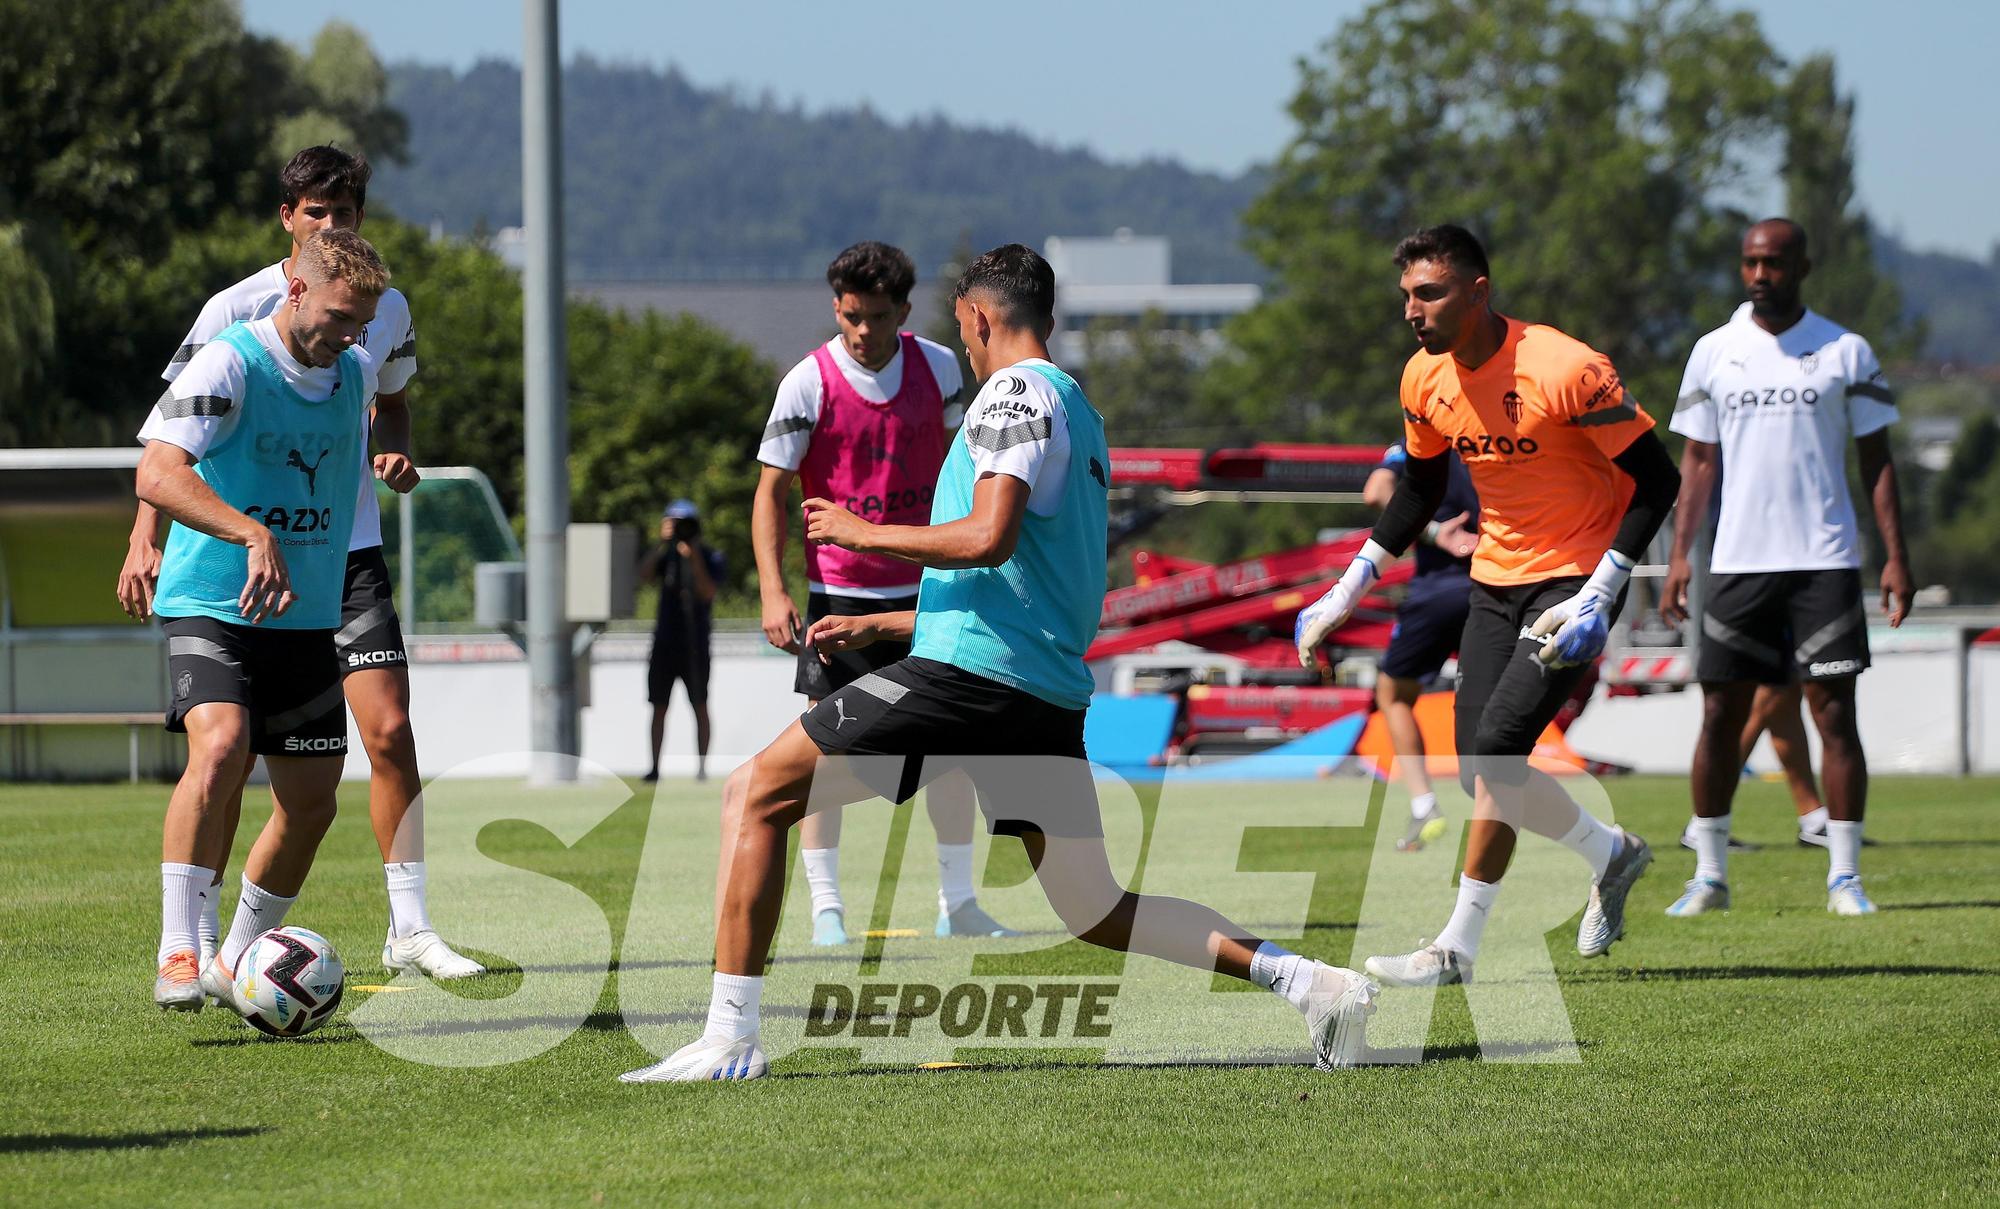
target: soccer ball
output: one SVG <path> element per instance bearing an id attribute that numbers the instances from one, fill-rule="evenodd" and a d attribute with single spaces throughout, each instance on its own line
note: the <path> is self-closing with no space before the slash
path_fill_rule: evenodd
<path id="1" fill-rule="evenodd" d="M 344 992 L 344 965 L 328 941 L 310 929 L 286 926 L 265 931 L 251 942 L 238 963 L 234 981 L 236 994 L 250 1024 L 270 1036 L 297 1037 L 314 1031 L 332 1017 Z"/>

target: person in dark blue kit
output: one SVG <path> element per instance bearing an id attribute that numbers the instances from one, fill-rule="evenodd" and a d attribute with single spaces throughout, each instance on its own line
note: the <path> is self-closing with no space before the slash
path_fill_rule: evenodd
<path id="1" fill-rule="evenodd" d="M 1379 669 L 1375 695 L 1397 757 L 1396 765 L 1410 794 L 1411 820 L 1396 849 L 1412 853 L 1442 835 L 1446 821 L 1438 808 L 1426 765 L 1426 748 L 1414 714 L 1414 704 L 1455 651 L 1468 615 L 1471 588 L 1470 561 L 1478 540 L 1479 502 L 1468 472 L 1455 454 L 1448 453 L 1449 473 L 1446 495 L 1414 549 L 1416 568 Z M 1364 502 L 1378 510 L 1386 507 L 1399 484 L 1407 455 L 1401 442 L 1389 446 L 1380 465 L 1363 485 Z"/>
<path id="2" fill-rule="evenodd" d="M 648 674 L 648 697 L 652 707 L 649 769 L 643 780 L 657 782 L 668 708 L 674 683 L 680 681 L 695 718 L 697 734 L 697 780 L 705 780 L 705 763 L 712 733 L 707 701 L 709 679 L 712 600 L 726 568 L 722 554 L 700 541 L 699 511 L 692 501 L 678 498 L 665 509 L 660 523 L 659 542 L 642 558 L 640 578 L 657 583 L 659 594 Z"/>

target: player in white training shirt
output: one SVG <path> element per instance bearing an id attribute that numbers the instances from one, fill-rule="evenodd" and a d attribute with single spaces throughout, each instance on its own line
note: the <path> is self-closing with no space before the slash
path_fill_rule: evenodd
<path id="1" fill-rule="evenodd" d="M 411 460 L 407 388 L 417 369 L 415 335 L 406 298 L 393 286 L 383 295 L 362 342 L 379 372 L 379 388 L 363 420 L 380 452 L 370 457 L 366 439 L 360 443 L 364 464 L 349 552 L 341 624 L 335 639 L 343 670 L 343 689 L 371 763 L 370 817 L 385 867 L 391 918 L 382 958 L 389 969 L 415 968 L 435 977 L 454 978 L 483 973 L 483 966 L 454 952 L 436 933 L 428 918 L 418 766 L 409 718 L 408 660 L 391 594 L 373 482 L 378 477 L 398 492 L 413 489 L 418 477 Z M 362 157 L 320 145 L 298 152 L 280 173 L 280 222 L 293 239 L 290 255 L 211 297 L 162 375 L 171 385 L 213 337 L 234 323 L 274 314 L 286 297 L 291 266 L 301 244 L 320 229 L 361 227 L 371 168 Z M 128 613 L 142 619 L 150 615 L 160 558 L 158 513 L 141 503 L 117 591 Z M 230 796 L 221 846 L 211 857 L 218 887 L 207 892 L 202 921 L 203 960 L 216 941 L 221 872 L 232 848 L 241 794 Z"/>
<path id="2" fill-rule="evenodd" d="M 1851 440 L 1887 555 L 1880 579 L 1882 607 L 1895 627 L 1911 607 L 1912 579 L 1901 533 L 1898 488 L 1886 431 L 1898 412 L 1879 363 L 1866 340 L 1802 306 L 1801 286 L 1810 269 L 1805 230 L 1787 219 L 1770 219 L 1749 228 L 1742 245 L 1741 274 L 1749 299 L 1725 325 L 1698 340 L 1690 358 L 1671 428 L 1687 437 L 1671 564 L 1660 608 L 1670 622 L 1685 619 L 1690 551 L 1721 473 L 1720 507 L 1696 669 L 1704 690 L 1704 719 L 1691 770 L 1697 872 L 1667 914 L 1684 917 L 1729 906 L 1726 866 L 1731 806 L 1741 767 L 1740 739 L 1758 685 L 1799 679 L 1823 743 L 1830 911 L 1846 916 L 1873 913 L 1857 869 L 1869 777 L 1855 717 L 1855 677 L 1869 665 L 1856 520 L 1844 469 Z"/>
<path id="3" fill-rule="evenodd" d="M 763 466 L 753 508 L 753 545 L 758 567 L 765 636 L 773 645 L 799 655 L 794 688 L 813 705 L 848 684 L 907 656 L 907 642 L 885 641 L 852 650 L 824 650 L 805 640 L 809 628 L 824 617 L 865 617 L 914 610 L 922 568 L 907 562 L 807 541 L 808 608 L 802 621 L 784 580 L 783 557 L 793 481 L 798 480 L 805 496 L 832 499 L 872 524 L 927 524 L 947 444 L 961 417 L 962 376 L 957 356 L 943 346 L 901 329 L 908 318 L 916 268 L 904 251 L 873 240 L 847 247 L 828 267 L 837 335 L 796 365 L 782 381 L 757 455 Z M 927 806 L 937 838 L 940 891 L 937 936 L 1014 936 L 978 906 L 973 878 L 975 797 L 968 778 L 952 774 L 926 790 Z M 812 900 L 815 944 L 836 946 L 848 940 L 838 878 L 839 808 L 810 815 L 801 827 L 800 848 Z"/>

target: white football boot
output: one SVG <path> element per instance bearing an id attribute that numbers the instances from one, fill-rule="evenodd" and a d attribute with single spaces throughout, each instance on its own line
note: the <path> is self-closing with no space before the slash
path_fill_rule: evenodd
<path id="1" fill-rule="evenodd" d="M 426 929 L 401 938 L 387 937 L 382 953 L 382 965 L 389 970 L 415 970 L 437 979 L 445 980 L 466 978 L 486 973 L 484 966 L 455 952 L 434 931 Z"/>
<path id="2" fill-rule="evenodd" d="M 1469 983 L 1472 979 L 1473 960 L 1463 954 L 1432 943 L 1406 955 L 1370 957 L 1365 963 L 1366 971 L 1386 984 L 1401 987 L 1422 987 Z"/>
<path id="3" fill-rule="evenodd" d="M 1364 1063 L 1368 1054 L 1365 1033 L 1367 1019 L 1376 1011 L 1375 997 L 1379 992 L 1378 985 L 1356 971 L 1315 962 L 1314 979 L 1303 1009 L 1316 1057 L 1316 1067 L 1321 1070 L 1349 1068 Z"/>
<path id="4" fill-rule="evenodd" d="M 1864 916 L 1876 913 L 1877 908 L 1865 893 L 1859 875 L 1842 875 L 1828 887 L 1828 911 L 1843 916 Z"/>
<path id="5" fill-rule="evenodd" d="M 1646 842 L 1635 834 L 1619 828 L 1623 842 L 1621 853 L 1611 861 L 1604 874 L 1593 882 L 1588 903 L 1580 923 L 1577 940 L 1577 953 L 1586 958 L 1604 955 L 1615 941 L 1623 936 L 1626 901 L 1632 886 L 1651 862 L 1652 854 Z"/>
<path id="6" fill-rule="evenodd" d="M 1726 883 L 1706 878 L 1696 878 L 1686 882 L 1683 894 L 1664 911 L 1669 917 L 1689 917 L 1715 911 L 1727 911 L 1730 907 L 1730 892 Z"/>
<path id="7" fill-rule="evenodd" d="M 252 1013 L 251 1008 L 238 997 L 233 977 L 221 964 L 218 957 L 211 957 L 202 967 L 199 979 L 200 990 L 217 1006 L 226 1008 L 247 1019 Z"/>
<path id="8" fill-rule="evenodd" d="M 768 1072 L 768 1064 L 757 1034 L 739 1038 L 713 1039 L 704 1037 L 682 1048 L 658 1063 L 622 1074 L 618 1078 L 625 1083 L 736 1081 L 765 1077 Z"/>

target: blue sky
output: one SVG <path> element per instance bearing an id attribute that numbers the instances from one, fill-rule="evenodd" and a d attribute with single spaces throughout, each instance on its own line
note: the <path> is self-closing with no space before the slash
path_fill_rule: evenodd
<path id="1" fill-rule="evenodd" d="M 891 119 L 938 113 L 969 124 L 1015 128 L 1058 145 L 1082 145 L 1116 160 L 1159 154 L 1207 169 L 1234 171 L 1274 155 L 1291 132 L 1284 107 L 1296 84 L 1295 62 L 1366 5 L 1363 0 L 1263 0 L 1238 8 L 1179 0 L 1132 4 L 1014 0 L 1004 5 L 838 6 L 783 0 L 729 4 L 619 0 L 564 0 L 563 49 L 612 61 L 677 66 L 695 83 L 801 101 L 810 109 L 866 104 Z M 2000 3 L 1959 0 L 1738 0 L 1759 15 L 1768 36 L 1790 58 L 1828 49 L 1837 56 L 1843 87 L 1858 94 L 1858 193 L 1877 223 L 1915 245 L 1983 257 L 2000 242 L 2000 147 L 1990 89 L 2000 37 Z M 240 0 L 251 28 L 302 43 L 335 16 L 363 28 L 387 60 L 417 59 L 463 67 L 485 56 L 519 61 L 523 27 L 518 0 Z"/>

